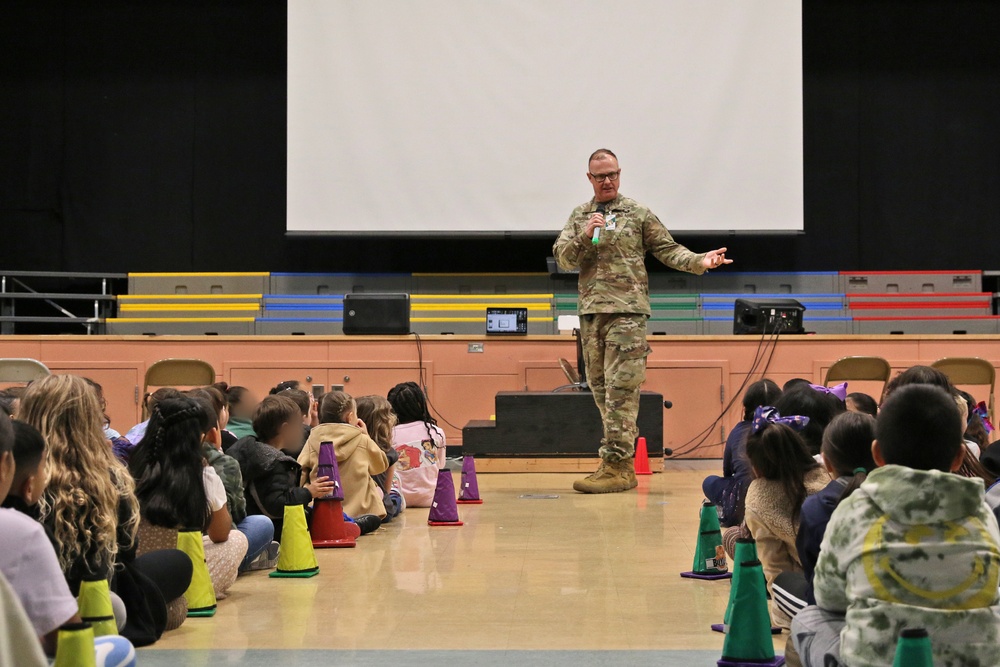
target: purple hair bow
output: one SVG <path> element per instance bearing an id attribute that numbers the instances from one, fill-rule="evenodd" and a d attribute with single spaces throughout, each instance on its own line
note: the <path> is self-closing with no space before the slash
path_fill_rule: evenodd
<path id="1" fill-rule="evenodd" d="M 767 406 L 761 406 L 756 408 L 751 428 L 751 434 L 756 435 L 772 424 L 784 424 L 796 431 L 801 431 L 807 426 L 810 420 L 805 416 L 792 416 L 782 417 L 775 407 Z"/>
<path id="2" fill-rule="evenodd" d="M 827 387 L 819 385 L 810 384 L 809 386 L 814 390 L 820 392 L 832 395 L 839 399 L 842 402 L 846 402 L 848 382 L 844 382 L 832 387 Z"/>
<path id="3" fill-rule="evenodd" d="M 992 432 L 995 428 L 989 418 L 989 413 L 985 402 L 979 402 L 972 411 L 972 414 L 977 415 L 980 419 L 987 433 Z"/>

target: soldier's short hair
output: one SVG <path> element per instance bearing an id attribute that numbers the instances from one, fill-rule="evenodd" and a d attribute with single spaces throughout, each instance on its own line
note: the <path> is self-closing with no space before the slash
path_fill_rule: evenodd
<path id="1" fill-rule="evenodd" d="M 600 148 L 591 154 L 588 160 L 588 164 L 594 160 L 601 157 L 605 156 L 609 156 L 617 160 L 617 156 L 609 149 L 604 148 Z"/>
<path id="2" fill-rule="evenodd" d="M 950 473 L 952 463 L 963 445 L 964 428 L 954 398 L 936 385 L 916 384 L 903 387 L 894 392 L 883 404 L 876 421 L 876 438 L 885 463 L 900 465 L 919 470 L 937 470 Z"/>

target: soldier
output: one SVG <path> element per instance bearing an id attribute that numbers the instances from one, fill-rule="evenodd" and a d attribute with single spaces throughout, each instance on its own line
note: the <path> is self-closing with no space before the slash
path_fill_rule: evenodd
<path id="1" fill-rule="evenodd" d="M 604 433 L 599 451 L 602 463 L 596 472 L 574 483 L 574 490 L 586 493 L 620 492 L 637 487 L 633 462 L 640 388 L 645 378 L 646 358 L 650 350 L 646 336 L 648 318 L 651 314 L 644 258 L 647 251 L 671 268 L 697 274 L 733 262 L 725 257 L 726 247 L 699 255 L 675 242 L 665 227 L 650 210 L 633 200 L 618 194 L 621 170 L 613 151 L 601 149 L 590 155 L 588 175 L 595 197 L 574 209 L 553 248 L 558 265 L 567 270 L 579 268 L 579 311 L 587 379 L 602 418 Z"/>

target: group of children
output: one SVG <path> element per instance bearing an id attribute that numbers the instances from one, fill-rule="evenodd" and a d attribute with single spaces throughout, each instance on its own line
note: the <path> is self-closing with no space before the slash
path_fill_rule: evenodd
<path id="1" fill-rule="evenodd" d="M 57 629 L 79 619 L 76 597 L 83 581 L 108 580 L 118 631 L 136 646 L 148 645 L 183 622 L 188 610 L 184 594 L 193 578 L 190 556 L 177 548 L 179 533 L 200 535 L 216 599 L 223 600 L 240 573 L 274 568 L 280 548 L 284 507 L 305 505 L 332 492 L 334 481 L 316 473 L 320 444 L 332 442 L 339 469 L 345 516 L 357 535 L 372 532 L 410 507 L 430 506 L 439 470 L 445 466 L 445 436 L 429 413 L 424 393 L 415 382 L 401 383 L 384 396 L 353 397 L 341 391 L 328 392 L 317 401 L 294 382 L 281 383 L 259 402 L 247 389 L 220 384 L 183 391 L 163 387 L 144 399 L 149 418 L 123 436 L 109 427 L 100 385 L 74 375 L 51 375 L 0 397 L 0 535 L 0 595 L 12 589 L 39 640 L 26 648 L 23 663 L 33 665 L 43 650 L 52 656 Z"/>
<path id="2" fill-rule="evenodd" d="M 722 543 L 731 557 L 736 538 L 754 538 L 771 598 L 772 623 L 791 632 L 785 655 L 790 665 L 869 667 L 892 664 L 898 636 L 905 628 L 923 628 L 930 634 L 935 666 L 1000 665 L 1000 487 L 988 434 L 992 426 L 970 396 L 957 390 L 939 370 L 919 365 L 898 375 L 886 386 L 881 405 L 865 394 L 847 394 L 845 386 L 826 388 L 795 379 L 780 389 L 770 379 L 753 383 L 743 396 L 744 418 L 726 442 L 723 476 L 710 476 L 703 482 L 703 492 L 718 508 L 725 530 Z"/>

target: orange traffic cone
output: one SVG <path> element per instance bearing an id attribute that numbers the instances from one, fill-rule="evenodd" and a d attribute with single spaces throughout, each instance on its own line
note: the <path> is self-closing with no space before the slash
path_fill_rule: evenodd
<path id="1" fill-rule="evenodd" d="M 355 531 L 350 530 L 348 524 L 344 521 L 342 503 L 344 497 L 337 463 L 332 442 L 322 442 L 319 450 L 317 471 L 319 476 L 326 477 L 335 484 L 334 490 L 329 496 L 315 499 L 313 506 L 311 532 L 312 544 L 314 548 L 344 548 L 356 546 Z"/>
<path id="2" fill-rule="evenodd" d="M 639 437 L 636 445 L 634 466 L 636 475 L 651 475 L 647 446 L 645 437 Z"/>

